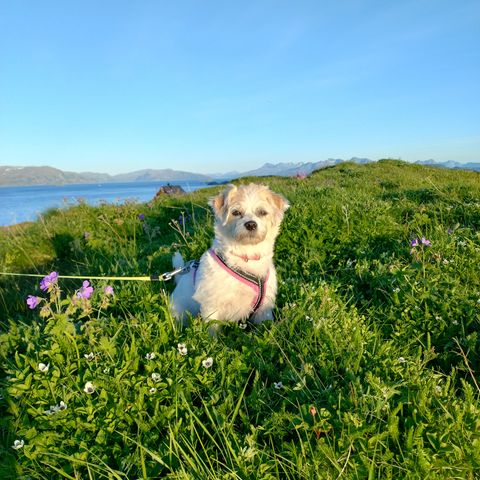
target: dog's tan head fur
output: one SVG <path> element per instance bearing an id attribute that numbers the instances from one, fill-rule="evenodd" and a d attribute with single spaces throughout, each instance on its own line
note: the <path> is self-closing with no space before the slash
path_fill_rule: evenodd
<path id="1" fill-rule="evenodd" d="M 280 195 L 270 190 L 266 185 L 252 184 L 238 186 L 230 185 L 222 192 L 211 199 L 209 203 L 215 214 L 215 227 L 217 233 L 243 244 L 256 244 L 268 239 L 273 240 L 277 235 L 284 213 L 289 206 L 288 201 Z"/>

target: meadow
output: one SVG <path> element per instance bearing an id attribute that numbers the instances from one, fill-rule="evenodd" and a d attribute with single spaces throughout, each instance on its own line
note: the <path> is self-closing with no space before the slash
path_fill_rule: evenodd
<path id="1" fill-rule="evenodd" d="M 307 178 L 249 178 L 240 182 L 261 181 L 291 201 L 278 239 L 275 259 L 280 283 L 274 320 L 259 327 L 228 326 L 214 339 L 198 318 L 183 329 L 172 318 L 166 302 L 172 283 L 89 280 L 89 276 L 134 276 L 168 272 L 173 251 L 180 250 L 186 259 L 199 258 L 212 239 L 213 219 L 206 200 L 222 187 L 201 190 L 184 196 L 168 196 L 153 204 L 132 203 L 92 207 L 81 203 L 64 210 L 48 210 L 39 221 L 0 230 L 0 272 L 38 273 L 42 278 L 0 276 L 0 478 L 5 479 L 356 479 L 480 479 L 480 177 L 479 173 L 428 168 L 391 159 L 367 165 L 343 164 L 316 172 Z M 56 278 L 51 272 L 81 277 L 77 279 Z"/>

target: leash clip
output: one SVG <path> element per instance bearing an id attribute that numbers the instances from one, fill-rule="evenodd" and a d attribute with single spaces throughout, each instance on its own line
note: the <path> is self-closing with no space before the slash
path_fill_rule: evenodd
<path id="1" fill-rule="evenodd" d="M 175 275 L 180 274 L 185 274 L 189 272 L 194 268 L 198 268 L 198 261 L 193 260 L 191 261 L 190 261 L 182 267 L 176 269 L 172 271 L 163 273 L 164 274 L 160 275 L 159 279 L 163 281 L 168 281 L 172 279 Z"/>
<path id="2" fill-rule="evenodd" d="M 182 267 L 169 272 L 166 272 L 161 275 L 160 276 L 160 280 L 164 281 L 168 281 L 172 279 L 173 277 L 174 276 L 178 274 L 182 271 L 184 267 Z"/>

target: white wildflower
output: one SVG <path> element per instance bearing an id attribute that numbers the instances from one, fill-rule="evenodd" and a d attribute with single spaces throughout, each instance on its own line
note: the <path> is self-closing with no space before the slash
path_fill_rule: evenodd
<path id="1" fill-rule="evenodd" d="M 161 375 L 158 373 L 155 372 L 151 374 L 151 377 L 153 381 L 157 383 L 157 382 L 161 381 Z"/>
<path id="2" fill-rule="evenodd" d="M 396 287 L 398 288 L 394 288 L 393 291 L 395 293 L 399 293 L 400 292 L 400 288 Z"/>
<path id="3" fill-rule="evenodd" d="M 67 409 L 67 405 L 63 400 L 57 405 L 51 405 L 49 409 L 44 411 L 45 414 L 47 415 L 51 415 L 56 413 Z"/>
<path id="4" fill-rule="evenodd" d="M 274 384 L 273 384 L 275 389 L 281 389 L 283 388 L 283 384 L 280 380 L 279 382 L 274 382 Z"/>
<path id="5" fill-rule="evenodd" d="M 154 387 L 153 387 L 149 389 L 149 393 L 152 394 L 156 393 L 157 389 Z"/>
<path id="6" fill-rule="evenodd" d="M 49 409 L 45 410 L 44 413 L 46 415 L 51 415 L 57 411 L 57 406 L 55 405 L 51 405 Z"/>
<path id="7" fill-rule="evenodd" d="M 110 373 L 110 367 L 106 367 L 103 369 L 103 373 L 107 375 L 108 374 Z"/>
<path id="8" fill-rule="evenodd" d="M 90 394 L 94 393 L 96 389 L 95 385 L 91 382 L 90 381 L 85 384 L 84 389 L 85 393 Z"/>
<path id="9" fill-rule="evenodd" d="M 24 447 L 24 440 L 17 440 L 19 439 L 15 440 L 13 445 L 12 446 L 13 449 L 18 450 Z"/>
<path id="10" fill-rule="evenodd" d="M 238 325 L 240 329 L 246 329 L 247 327 L 247 323 L 245 322 L 240 321 Z"/>
<path id="11" fill-rule="evenodd" d="M 177 348 L 180 354 L 180 355 L 185 356 L 187 355 L 188 351 L 186 344 L 182 343 L 178 343 Z"/>
<path id="12" fill-rule="evenodd" d="M 41 362 L 41 363 L 38 364 L 38 370 L 43 373 L 44 373 L 48 372 L 49 368 L 49 364 L 46 364 Z"/>
<path id="13" fill-rule="evenodd" d="M 202 361 L 202 366 L 205 368 L 210 368 L 213 364 L 213 359 L 212 357 L 208 357 L 208 358 Z"/>
<path id="14" fill-rule="evenodd" d="M 406 359 L 403 357 L 399 357 L 398 359 L 398 363 L 402 364 L 406 363 Z"/>
<path id="15" fill-rule="evenodd" d="M 89 360 L 89 362 L 93 360 L 95 356 L 93 352 L 88 353 L 90 354 L 84 354 L 84 358 L 85 357 L 88 362 Z"/>
<path id="16" fill-rule="evenodd" d="M 154 352 L 150 352 L 145 355 L 145 358 L 148 360 L 153 360 L 155 358 L 156 354 Z"/>

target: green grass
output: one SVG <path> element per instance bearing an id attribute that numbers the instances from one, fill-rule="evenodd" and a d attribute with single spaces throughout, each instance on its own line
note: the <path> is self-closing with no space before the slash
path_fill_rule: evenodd
<path id="1" fill-rule="evenodd" d="M 291 201 L 275 250 L 279 289 L 275 321 L 245 331 L 235 326 L 226 327 L 218 338 L 211 338 L 202 322 L 196 319 L 183 329 L 171 318 L 166 301 L 171 284 L 115 282 L 113 299 L 102 292 L 108 282 L 92 282 L 95 289 L 92 299 L 72 305 L 71 298 L 83 282 L 62 280 L 50 293 L 40 292 L 36 279 L 0 277 L 0 356 L 2 364 L 0 418 L 0 478 L 134 479 L 161 478 L 190 479 L 389 479 L 480 479 L 480 176 L 476 173 L 434 169 L 391 160 L 365 166 L 346 164 L 316 172 L 305 180 L 272 178 L 261 179 Z M 37 222 L 0 231 L 0 270 L 46 274 L 53 270 L 74 275 L 142 275 L 169 271 L 172 251 L 180 249 L 186 258 L 198 258 L 212 240 L 212 217 L 206 202 L 217 188 L 175 198 L 167 198 L 151 206 L 140 204 L 92 207 L 83 204 L 64 210 L 50 210 Z M 30 294 L 45 298 L 35 310 L 28 310 L 24 299 Z M 68 408 L 48 415 L 44 412 L 64 400 Z M 411 247 L 412 239 L 425 237 L 432 245 Z M 176 344 L 185 342 L 189 354 L 181 356 Z M 86 382 L 95 384 L 95 393 L 84 393 Z M 214 365 L 206 369 L 201 361 L 212 356 Z M 11 447 L 16 439 L 25 441 L 22 449 Z M 39 372 L 38 363 L 50 364 L 47 372 Z"/>

